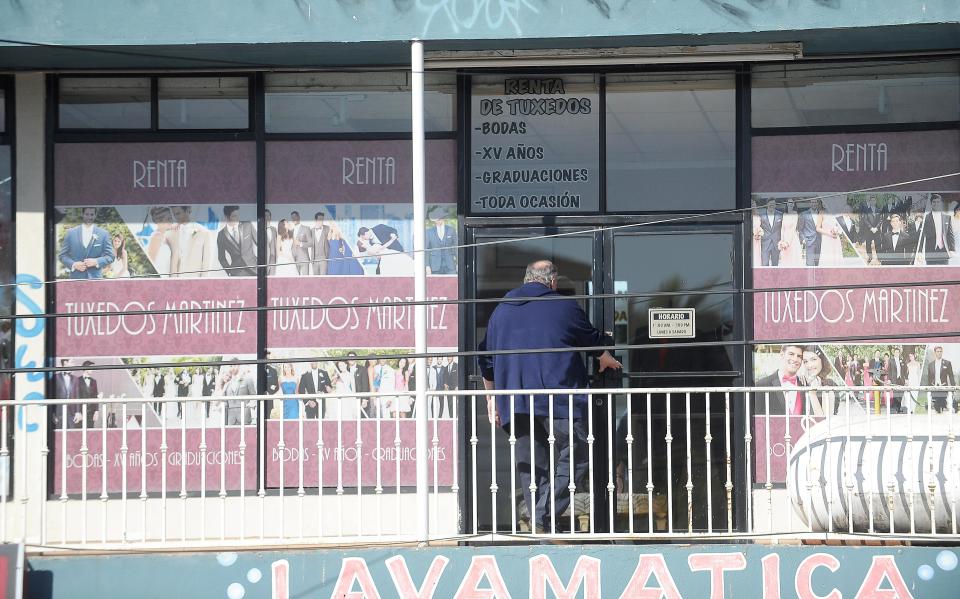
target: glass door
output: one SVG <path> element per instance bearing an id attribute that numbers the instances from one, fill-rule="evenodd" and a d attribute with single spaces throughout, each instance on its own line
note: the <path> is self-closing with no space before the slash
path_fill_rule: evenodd
<path id="1" fill-rule="evenodd" d="M 730 386 L 743 384 L 744 359 L 743 340 L 739 225 L 655 226 L 607 230 L 580 225 L 575 229 L 541 227 L 468 229 L 467 289 L 468 296 L 483 300 L 499 298 L 521 284 L 527 263 L 549 258 L 559 266 L 561 292 L 582 297 L 579 301 L 595 327 L 613 334 L 623 372 L 596 376 L 594 363 L 588 365 L 593 387 L 639 389 Z M 733 399 L 728 413 L 724 398 L 712 394 L 708 412 L 706 393 L 640 392 L 594 396 L 593 403 L 593 500 L 580 496 L 588 481 L 578 481 L 577 514 L 592 513 L 593 531 L 619 533 L 727 529 L 727 431 L 733 459 L 743 450 L 732 441 L 742 434 Z M 511 480 L 510 444 L 506 432 L 488 426 L 485 401 L 479 396 L 476 405 L 476 507 L 478 530 L 499 532 L 525 531 L 527 517 L 519 482 Z M 658 337 L 650 329 L 651 309 L 691 309 L 694 316 L 691 337 Z M 486 325 L 496 302 L 470 304 L 466 309 L 467 349 L 474 349 L 486 333 Z M 468 385 L 474 389 L 483 389 L 475 359 L 470 361 Z M 472 448 L 474 439 L 468 422 L 463 447 Z M 577 531 L 587 531 L 587 518 L 583 518 Z M 689 513 L 688 502 L 698 507 Z M 647 487 L 653 485 L 652 502 Z M 731 481 L 739 491 L 740 480 Z"/>
<path id="2" fill-rule="evenodd" d="M 683 227 L 643 226 L 612 231 L 605 243 L 611 259 L 605 261 L 604 291 L 616 297 L 608 300 L 607 327 L 613 330 L 617 346 L 630 348 L 619 353 L 623 366 L 618 383 L 626 388 L 687 388 L 742 385 L 744 367 L 742 313 L 739 227 L 734 225 L 695 225 Z M 616 532 L 654 532 L 727 529 L 727 433 L 731 434 L 730 450 L 734 452 L 733 431 L 739 429 L 733 408 L 728 413 L 725 395 L 682 391 L 623 394 L 615 398 L 610 433 L 614 440 L 615 526 Z M 686 319 L 681 326 L 663 328 L 660 314 Z"/>
<path id="3" fill-rule="evenodd" d="M 599 249 L 601 238 L 597 233 L 552 227 L 524 227 L 515 229 L 501 228 L 468 229 L 468 242 L 476 245 L 470 248 L 467 263 L 468 284 L 470 296 L 481 300 L 501 298 L 509 291 L 521 285 L 528 263 L 547 258 L 557 265 L 559 273 L 559 292 L 567 295 L 589 296 L 602 287 Z M 529 521 L 518 480 L 511 481 L 510 447 L 507 434 L 501 429 L 492 430 L 488 423 L 485 400 L 480 396 L 472 415 L 477 423 L 476 456 L 476 514 L 479 531 L 526 532 Z M 487 323 L 497 304 L 493 302 L 480 302 L 467 307 L 467 347 L 472 350 L 485 336 Z M 597 326 L 601 326 L 603 305 L 601 301 L 580 299 L 579 303 Z M 475 360 L 469 360 L 468 384 L 471 389 L 483 389 L 482 382 Z M 471 448 L 472 430 L 468 422 L 463 447 Z M 559 233 L 565 234 L 558 237 L 541 237 Z M 471 413 L 473 406 L 467 405 L 465 413 Z M 473 496 L 470 492 L 466 501 L 473 502 Z M 496 493 L 491 492 L 496 482 Z"/>

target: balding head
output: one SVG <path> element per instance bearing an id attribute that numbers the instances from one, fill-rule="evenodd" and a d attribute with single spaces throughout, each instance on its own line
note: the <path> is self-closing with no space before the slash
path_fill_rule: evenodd
<path id="1" fill-rule="evenodd" d="M 527 265 L 523 283 L 528 283 L 535 282 L 540 283 L 553 289 L 556 289 L 558 274 L 557 267 L 549 260 L 540 260 Z"/>

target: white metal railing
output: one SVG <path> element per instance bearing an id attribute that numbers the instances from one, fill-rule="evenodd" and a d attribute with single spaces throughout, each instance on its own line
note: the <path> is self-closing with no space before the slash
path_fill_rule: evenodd
<path id="1" fill-rule="evenodd" d="M 403 392 L 324 395 L 17 401 L 0 404 L 0 460 L 13 463 L 13 484 L 0 487 L 0 539 L 47 547 L 132 548 L 407 542 L 418 540 L 418 514 L 427 511 L 429 539 L 523 541 L 541 535 L 571 539 L 747 539 L 761 537 L 932 539 L 956 536 L 960 480 L 955 398 L 960 399 L 960 387 L 875 387 L 783 388 L 651 388 L 583 390 L 579 397 L 561 389 L 539 391 L 532 410 L 523 410 L 526 391 L 436 391 L 427 396 L 427 447 L 418 446 L 415 415 L 420 409 Z M 415 494 L 417 461 L 426 459 L 430 475 L 426 507 Z M 501 400 L 500 419 L 514 424 L 502 428 L 488 418 L 487 397 Z M 303 400 L 317 400 L 321 418 L 306 418 Z M 15 449 L 6 442 L 9 426 L 16 426 Z M 573 426 L 563 414 L 574 412 Z"/>

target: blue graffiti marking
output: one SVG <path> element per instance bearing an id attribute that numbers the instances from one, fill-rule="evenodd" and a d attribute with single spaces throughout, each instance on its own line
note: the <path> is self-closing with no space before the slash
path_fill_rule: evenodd
<path id="1" fill-rule="evenodd" d="M 32 289 L 43 289 L 43 283 L 38 277 L 28 274 L 18 274 L 16 278 L 16 297 L 17 303 L 26 308 L 30 314 L 38 315 L 43 313 L 41 307 L 26 294 L 25 287 Z M 30 339 L 42 334 L 45 328 L 45 319 L 18 319 L 16 325 L 16 333 L 19 339 Z M 37 368 L 37 362 L 33 360 L 26 360 L 28 347 L 25 343 L 17 347 L 15 354 L 15 368 Z M 19 406 L 17 410 L 17 429 L 33 432 L 39 429 L 39 425 L 34 422 L 25 422 L 23 406 Z M 25 401 L 44 400 L 44 394 L 33 390 L 24 397 Z M 44 373 L 33 372 L 25 374 L 27 381 L 32 382 L 43 381 Z"/>

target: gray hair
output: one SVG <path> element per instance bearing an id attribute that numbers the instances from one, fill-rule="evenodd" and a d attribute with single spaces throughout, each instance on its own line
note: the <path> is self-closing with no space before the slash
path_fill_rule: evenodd
<path id="1" fill-rule="evenodd" d="M 558 274 L 558 269 L 550 260 L 540 260 L 530 264 L 527 266 L 523 282 L 526 283 L 535 282 L 550 286 L 556 281 Z"/>

